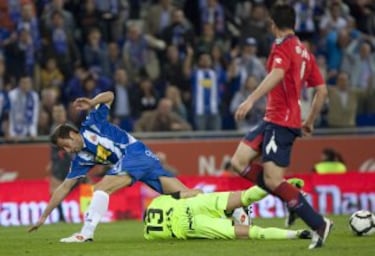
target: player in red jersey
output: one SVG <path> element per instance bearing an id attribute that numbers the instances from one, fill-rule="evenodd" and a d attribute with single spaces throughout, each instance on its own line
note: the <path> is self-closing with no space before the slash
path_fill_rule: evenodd
<path id="1" fill-rule="evenodd" d="M 320 73 L 314 57 L 300 41 L 294 32 L 295 14 L 293 7 L 286 5 L 276 5 L 270 12 L 270 24 L 272 32 L 276 38 L 267 63 L 268 74 L 253 93 L 239 106 L 235 114 L 237 120 L 243 119 L 252 108 L 255 102 L 263 96 L 268 93 L 266 112 L 264 119 L 257 126 L 250 130 L 240 143 L 231 161 L 232 168 L 241 175 L 279 198 L 286 203 L 289 209 L 294 212 L 314 231 L 309 249 L 321 247 L 324 243 L 333 225 L 331 221 L 317 213 L 306 200 L 299 190 L 285 182 L 284 175 L 290 161 L 290 154 L 294 140 L 302 134 L 308 136 L 312 134 L 314 122 L 319 113 L 327 95 L 326 85 Z M 314 87 L 316 91 L 309 115 L 302 124 L 299 101 L 301 89 L 306 84 L 310 87 Z M 262 155 L 262 165 L 253 163 L 253 161 L 258 155 Z"/>

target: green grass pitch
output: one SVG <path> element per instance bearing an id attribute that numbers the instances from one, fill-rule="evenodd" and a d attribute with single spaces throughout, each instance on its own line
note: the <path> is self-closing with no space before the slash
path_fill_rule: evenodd
<path id="1" fill-rule="evenodd" d="M 143 239 L 142 230 L 142 223 L 138 221 L 124 221 L 99 225 L 94 242 L 81 244 L 62 244 L 58 242 L 60 238 L 70 235 L 80 229 L 81 225 L 73 224 L 56 224 L 43 226 L 36 233 L 26 233 L 26 227 L 0 227 L 0 256 L 14 255 L 57 256 L 63 255 L 76 256 L 107 256 L 127 255 L 134 256 L 155 256 L 159 255 L 168 256 L 192 256 L 202 255 L 227 256 L 258 255 L 262 256 L 311 255 L 317 256 L 324 255 L 352 256 L 375 255 L 375 236 L 367 237 L 355 237 L 349 232 L 347 224 L 348 216 L 336 216 L 331 218 L 335 221 L 334 229 L 325 247 L 312 251 L 308 251 L 309 240 L 265 241 L 243 240 L 226 241 L 222 240 L 199 240 L 179 241 L 175 240 L 165 241 L 147 241 Z M 270 226 L 283 227 L 283 219 L 262 219 L 256 218 L 255 223 L 263 227 Z M 299 220 L 293 228 L 300 228 L 304 225 Z"/>

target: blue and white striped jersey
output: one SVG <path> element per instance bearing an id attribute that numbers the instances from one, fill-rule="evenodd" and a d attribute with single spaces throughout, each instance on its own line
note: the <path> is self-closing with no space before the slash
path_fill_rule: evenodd
<path id="1" fill-rule="evenodd" d="M 105 104 L 100 104 L 88 114 L 85 121 L 82 124 L 79 132 L 84 141 L 84 145 L 81 151 L 75 155 L 72 161 L 69 172 L 66 178 L 71 179 L 86 176 L 87 172 L 95 165 L 99 164 L 106 165 L 113 165 L 120 161 L 126 153 L 126 147 L 138 141 L 130 134 L 116 126 L 108 122 L 109 106 Z"/>

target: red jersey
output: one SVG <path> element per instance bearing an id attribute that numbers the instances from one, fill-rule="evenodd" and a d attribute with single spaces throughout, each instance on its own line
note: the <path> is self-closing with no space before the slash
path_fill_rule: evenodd
<path id="1" fill-rule="evenodd" d="M 310 87 L 321 85 L 325 83 L 317 65 L 314 57 L 299 40 L 297 36 L 289 35 L 281 41 L 276 40 L 272 47 L 271 52 L 267 61 L 267 71 L 270 72 L 274 68 L 280 68 L 284 70 L 285 74 L 283 80 L 268 93 L 267 100 L 266 112 L 264 120 L 270 122 L 287 127 L 296 128 L 300 128 L 302 123 L 300 105 L 300 98 L 302 86 L 306 85 Z"/>

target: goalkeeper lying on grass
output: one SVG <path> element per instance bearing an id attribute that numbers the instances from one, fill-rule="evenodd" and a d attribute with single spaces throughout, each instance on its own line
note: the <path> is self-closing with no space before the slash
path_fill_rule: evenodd
<path id="1" fill-rule="evenodd" d="M 257 186 L 253 186 L 247 190 L 234 192 L 219 192 L 206 194 L 202 194 L 194 190 L 183 192 L 178 195 L 161 195 L 154 199 L 146 210 L 144 218 L 144 237 L 149 240 L 156 239 L 188 239 L 195 238 L 218 239 L 234 239 L 238 238 L 261 239 L 311 239 L 310 231 L 306 230 L 291 230 L 276 228 L 263 228 L 253 225 L 247 225 L 233 224 L 232 220 L 226 217 L 236 208 L 246 206 L 265 197 L 268 193 Z M 303 187 L 303 180 L 297 179 L 289 179 L 288 182 L 298 187 Z"/>

